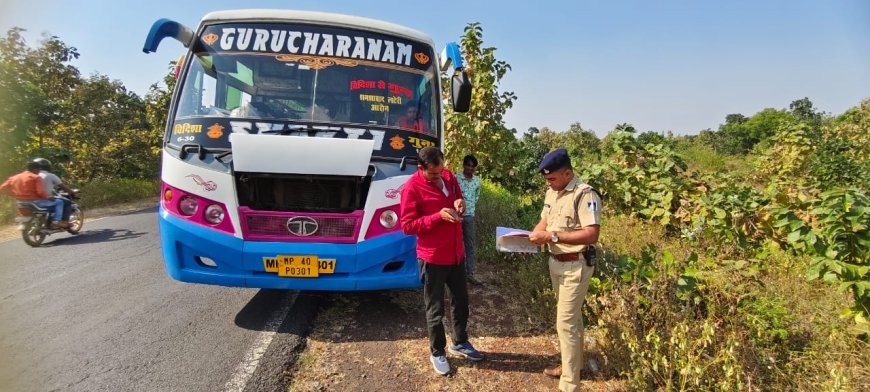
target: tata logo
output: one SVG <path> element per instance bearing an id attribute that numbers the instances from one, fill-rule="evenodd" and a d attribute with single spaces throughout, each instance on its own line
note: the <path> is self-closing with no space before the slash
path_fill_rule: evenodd
<path id="1" fill-rule="evenodd" d="M 286 226 L 289 233 L 296 236 L 305 237 L 310 236 L 316 233 L 319 227 L 317 221 L 312 218 L 303 216 L 299 216 L 288 219 Z"/>

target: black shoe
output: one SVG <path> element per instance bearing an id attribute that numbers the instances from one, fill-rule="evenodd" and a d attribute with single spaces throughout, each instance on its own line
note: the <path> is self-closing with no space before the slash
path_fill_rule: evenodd
<path id="1" fill-rule="evenodd" d="M 483 283 L 472 275 L 468 275 L 470 276 L 467 276 L 467 281 L 471 284 L 477 286 L 482 285 Z"/>

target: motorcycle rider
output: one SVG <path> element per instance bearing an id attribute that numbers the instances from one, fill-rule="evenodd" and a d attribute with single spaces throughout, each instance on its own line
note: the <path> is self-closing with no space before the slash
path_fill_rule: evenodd
<path id="1" fill-rule="evenodd" d="M 42 166 L 37 162 L 31 161 L 26 164 L 26 170 L 10 177 L 0 186 L 0 193 L 6 194 L 16 198 L 16 200 L 23 202 L 32 202 L 41 208 L 45 208 L 52 212 L 52 228 L 69 228 L 68 222 L 62 220 L 63 209 L 63 205 L 60 200 L 51 198 L 51 194 L 47 191 L 39 175 Z"/>
<path id="2" fill-rule="evenodd" d="M 76 192 L 62 182 L 62 181 L 58 176 L 51 172 L 52 164 L 48 159 L 39 157 L 32 160 L 39 164 L 41 170 L 39 174 L 45 188 L 53 196 L 58 197 L 57 190 L 58 189 L 65 191 L 73 198 L 76 196 Z M 72 200 L 64 198 L 59 198 L 63 204 L 63 210 L 62 221 L 68 221 L 71 212 Z"/>

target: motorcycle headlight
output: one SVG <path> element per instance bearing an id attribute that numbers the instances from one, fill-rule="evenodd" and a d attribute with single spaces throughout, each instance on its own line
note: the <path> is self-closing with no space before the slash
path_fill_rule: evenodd
<path id="1" fill-rule="evenodd" d="M 179 210 L 183 215 L 190 216 L 196 212 L 198 205 L 197 201 L 192 197 L 188 196 L 185 196 L 180 199 L 179 204 Z"/>
<path id="2" fill-rule="evenodd" d="M 389 229 L 394 228 L 397 223 L 397 219 L 398 221 L 397 215 L 394 211 L 390 210 L 386 210 L 381 213 L 379 219 L 380 223 L 384 228 Z"/>
<path id="3" fill-rule="evenodd" d="M 224 210 L 218 205 L 213 204 L 208 206 L 205 210 L 204 216 L 205 220 L 212 224 L 218 224 L 222 222 L 225 216 Z"/>

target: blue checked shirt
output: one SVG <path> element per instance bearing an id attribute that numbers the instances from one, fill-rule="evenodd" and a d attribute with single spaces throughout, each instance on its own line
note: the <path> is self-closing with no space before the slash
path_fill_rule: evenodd
<path id="1" fill-rule="evenodd" d="M 478 200 L 479 199 L 481 184 L 479 176 L 473 175 L 470 181 L 466 179 L 461 171 L 455 174 L 456 177 L 460 186 L 461 191 L 466 203 L 466 211 L 464 216 L 474 216 L 475 212 L 475 207 Z"/>

